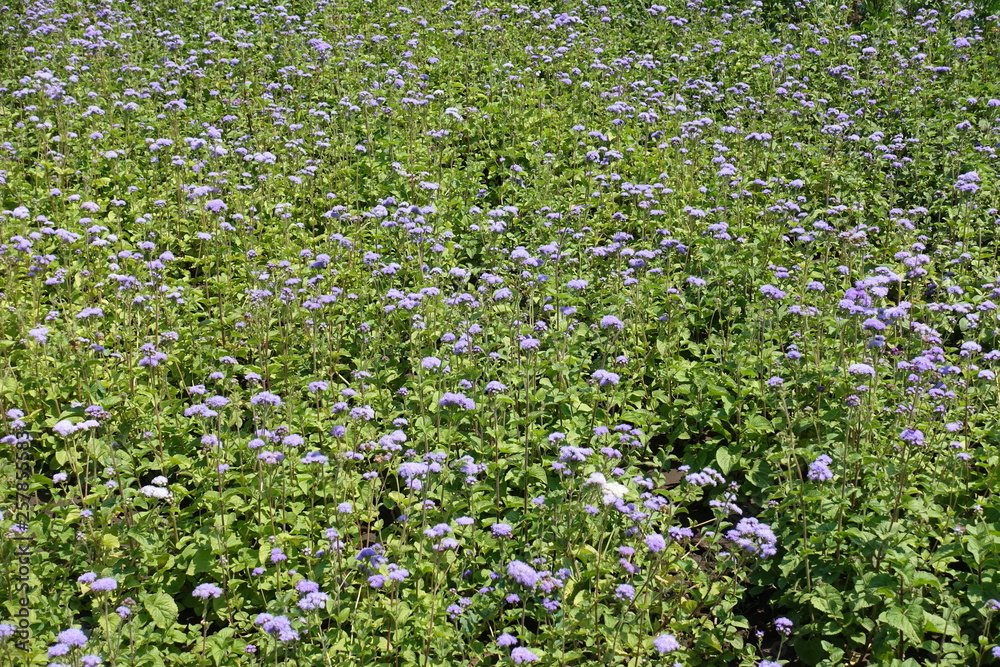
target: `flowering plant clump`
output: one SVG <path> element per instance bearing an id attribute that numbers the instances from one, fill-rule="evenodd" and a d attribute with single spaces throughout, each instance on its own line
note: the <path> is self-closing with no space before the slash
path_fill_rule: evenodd
<path id="1" fill-rule="evenodd" d="M 220 2 L 29 0 L 0 8 L 0 348 L 0 552 L 8 595 L 0 609 L 0 666 L 355 665 L 984 665 L 1000 661 L 1000 506 L 994 498 L 1000 471 L 1000 91 L 995 74 L 1000 35 L 996 3 L 705 2 L 564 2 L 311 0 Z"/>

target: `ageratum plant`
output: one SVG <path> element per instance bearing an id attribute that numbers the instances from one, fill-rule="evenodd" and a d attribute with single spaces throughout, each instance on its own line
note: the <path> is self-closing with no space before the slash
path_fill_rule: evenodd
<path id="1" fill-rule="evenodd" d="M 1000 662 L 998 451 L 999 158 L 998 15 L 989 3 L 668 2 L 652 3 L 299 0 L 240 3 L 19 0 L 0 10 L 0 417 L 0 624 L 0 666 L 355 665 L 804 665 L 983 666 Z"/>

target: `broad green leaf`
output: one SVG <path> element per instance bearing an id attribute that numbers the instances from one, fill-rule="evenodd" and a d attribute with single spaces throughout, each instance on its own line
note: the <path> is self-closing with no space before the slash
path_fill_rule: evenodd
<path id="1" fill-rule="evenodd" d="M 880 615 L 879 620 L 895 628 L 900 632 L 902 636 L 914 645 L 919 644 L 922 640 L 924 625 L 923 612 L 921 608 L 921 617 L 919 621 L 919 627 L 913 623 L 910 613 L 910 608 L 903 609 L 894 606 Z"/>
<path id="2" fill-rule="evenodd" d="M 167 594 L 162 592 L 152 593 L 153 594 L 140 595 L 143 606 L 150 615 L 157 626 L 164 629 L 172 627 L 176 620 L 178 615 L 178 608 L 173 598 Z"/>

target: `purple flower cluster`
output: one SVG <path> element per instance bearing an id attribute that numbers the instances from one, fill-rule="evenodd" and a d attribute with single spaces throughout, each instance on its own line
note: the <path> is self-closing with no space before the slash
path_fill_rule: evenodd
<path id="1" fill-rule="evenodd" d="M 726 533 L 726 538 L 734 543 L 741 549 L 762 559 L 777 555 L 777 538 L 769 525 L 759 522 L 756 518 L 748 517 L 740 520 L 735 527 Z"/>
<path id="2" fill-rule="evenodd" d="M 287 617 L 282 615 L 276 616 L 266 613 L 261 613 L 254 619 L 254 624 L 258 626 L 265 632 L 273 636 L 279 641 L 283 643 L 299 640 L 300 638 L 299 632 L 293 629 L 291 622 Z"/>
<path id="3" fill-rule="evenodd" d="M 515 581 L 519 583 L 527 588 L 532 589 L 537 585 L 541 577 L 537 571 L 529 565 L 519 560 L 514 560 L 508 564 L 507 569 L 508 576 Z"/>
<path id="4" fill-rule="evenodd" d="M 465 410 L 473 410 L 477 407 L 474 400 L 466 396 L 462 393 L 446 392 L 438 401 L 440 406 L 445 407 L 456 407 Z"/>
<path id="5" fill-rule="evenodd" d="M 809 480 L 821 482 L 828 481 L 835 476 L 828 466 L 832 463 L 832 458 L 826 455 L 819 455 L 809 466 L 807 476 Z"/>

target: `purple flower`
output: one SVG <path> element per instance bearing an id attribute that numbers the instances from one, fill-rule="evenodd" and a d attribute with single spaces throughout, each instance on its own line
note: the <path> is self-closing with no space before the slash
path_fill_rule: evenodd
<path id="1" fill-rule="evenodd" d="M 870 365 L 861 363 L 850 364 L 847 370 L 849 374 L 859 376 L 867 376 L 874 377 L 876 372 L 874 368 Z"/>
<path id="2" fill-rule="evenodd" d="M 523 350 L 535 350 L 540 348 L 540 342 L 538 339 L 531 337 L 524 337 L 520 342 L 520 348 Z"/>
<path id="3" fill-rule="evenodd" d="M 794 624 L 791 620 L 785 617 L 777 618 L 774 623 L 776 631 L 786 636 L 790 636 Z"/>
<path id="4" fill-rule="evenodd" d="M 577 290 L 581 290 L 586 289 L 589 283 L 585 280 L 581 279 L 576 279 L 568 281 L 567 285 L 570 289 Z"/>
<path id="5" fill-rule="evenodd" d="M 540 579 L 540 575 L 529 565 L 519 560 L 515 560 L 507 565 L 507 572 L 510 577 L 527 588 L 534 588 Z"/>
<path id="6" fill-rule="evenodd" d="M 623 600 L 632 600 L 635 595 L 635 591 L 634 587 L 628 584 L 621 584 L 615 588 L 615 598 Z"/>
<path id="7" fill-rule="evenodd" d="M 509 634 L 505 632 L 498 637 L 497 638 L 497 643 L 499 647 L 517 646 L 518 640 L 514 636 Z"/>
<path id="8" fill-rule="evenodd" d="M 644 541 L 649 550 L 654 553 L 657 553 L 666 548 L 666 542 L 663 536 L 656 533 L 648 534 Z"/>
<path id="9" fill-rule="evenodd" d="M 669 653 L 677 650 L 680 648 L 680 644 L 673 635 L 667 634 L 663 634 L 653 639 L 653 645 L 660 654 Z"/>
<path id="10" fill-rule="evenodd" d="M 70 647 L 65 644 L 61 643 L 57 643 L 48 648 L 47 655 L 50 658 L 60 657 L 66 655 L 71 651 Z"/>
<path id="11" fill-rule="evenodd" d="M 726 537 L 746 552 L 757 555 L 761 558 L 766 558 L 777 553 L 776 545 L 777 539 L 769 525 L 760 522 L 755 518 L 749 517 L 740 520 L 735 528 L 726 533 Z"/>
<path id="12" fill-rule="evenodd" d="M 85 319 L 91 317 L 103 317 L 104 315 L 102 308 L 91 307 L 87 307 L 82 310 L 77 314 L 76 319 Z"/>
<path id="13" fill-rule="evenodd" d="M 228 209 L 227 205 L 220 199 L 213 199 L 206 202 L 204 207 L 206 211 L 213 213 L 219 213 Z"/>
<path id="14" fill-rule="evenodd" d="M 287 642 L 299 639 L 299 633 L 292 629 L 290 620 L 285 616 L 272 617 L 274 616 L 265 613 L 257 616 L 255 624 L 260 626 L 266 632 L 277 637 L 280 642 Z"/>
<path id="15" fill-rule="evenodd" d="M 81 630 L 74 628 L 70 628 L 59 633 L 57 637 L 58 641 L 61 643 L 71 647 L 81 647 L 85 645 L 87 641 L 87 637 Z"/>
<path id="16" fill-rule="evenodd" d="M 565 462 L 584 462 L 593 454 L 593 450 L 589 448 L 584 448 L 573 446 L 565 446 L 560 448 L 560 453 L 559 460 Z"/>
<path id="17" fill-rule="evenodd" d="M 495 380 L 487 383 L 485 387 L 486 393 L 491 395 L 505 391 L 507 388 L 507 386 L 500 382 Z"/>
<path id="18" fill-rule="evenodd" d="M 282 402 L 280 397 L 270 392 L 264 391 L 252 397 L 250 401 L 252 405 L 262 405 L 260 404 L 276 407 L 280 406 Z"/>
<path id="19" fill-rule="evenodd" d="M 439 399 L 439 406 L 444 407 L 454 406 L 467 410 L 474 410 L 476 407 L 475 401 L 461 393 L 447 392 Z"/>
<path id="20" fill-rule="evenodd" d="M 260 460 L 269 465 L 276 465 L 286 458 L 283 452 L 264 450 L 258 454 L 257 459 Z"/>
<path id="21" fill-rule="evenodd" d="M 192 592 L 192 596 L 201 599 L 208 599 L 209 597 L 218 598 L 222 595 L 223 590 L 216 585 L 211 583 L 203 583 L 196 586 Z"/>
<path id="22" fill-rule="evenodd" d="M 616 373 L 611 372 L 604 369 L 598 369 L 592 374 L 592 378 L 601 386 L 612 385 L 617 385 L 620 381 L 620 376 Z"/>
<path id="23" fill-rule="evenodd" d="M 668 533 L 671 538 L 676 541 L 684 539 L 690 539 L 694 537 L 694 533 L 690 528 L 677 526 L 673 526 L 668 529 Z"/>
<path id="24" fill-rule="evenodd" d="M 440 523 L 423 531 L 425 536 L 433 538 L 441 537 L 453 531 L 452 529 L 447 523 Z"/>
<path id="25" fill-rule="evenodd" d="M 819 455 L 809 466 L 807 478 L 813 481 L 827 481 L 833 478 L 833 472 L 828 468 L 832 461 L 831 457 L 824 455 Z"/>
<path id="26" fill-rule="evenodd" d="M 118 582 L 113 578 L 109 577 L 106 577 L 95 580 L 91 585 L 91 590 L 97 592 L 108 592 L 114 590 L 118 587 Z"/>
<path id="27" fill-rule="evenodd" d="M 686 475 L 685 480 L 689 483 L 698 486 L 716 486 L 727 483 L 723 475 L 713 468 L 707 467 L 701 471 L 692 473 Z"/>
<path id="28" fill-rule="evenodd" d="M 760 293 L 765 296 L 772 299 L 779 300 L 785 297 L 787 293 L 772 285 L 767 284 L 760 288 Z"/>
<path id="29" fill-rule="evenodd" d="M 54 432 L 63 437 L 67 437 L 78 429 L 68 420 L 64 419 L 56 423 L 52 428 Z"/>
<path id="30" fill-rule="evenodd" d="M 329 596 L 324 593 L 317 590 L 308 592 L 304 597 L 297 602 L 297 606 L 305 611 L 310 611 L 324 608 L 329 597 Z"/>
<path id="31" fill-rule="evenodd" d="M 602 329 L 614 328 L 621 331 L 624 327 L 624 323 L 618 318 L 612 315 L 606 315 L 600 319 L 600 325 Z"/>
<path id="32" fill-rule="evenodd" d="M 398 475 L 409 481 L 414 480 L 425 475 L 429 472 L 429 468 L 428 464 L 421 462 L 404 462 L 397 470 Z"/>
<path id="33" fill-rule="evenodd" d="M 496 523 L 491 526 L 491 530 L 492 534 L 496 537 L 510 537 L 512 534 L 512 528 L 509 524 L 505 523 Z"/>
<path id="34" fill-rule="evenodd" d="M 954 187 L 961 192 L 975 193 L 979 188 L 978 184 L 981 179 L 977 172 L 973 171 L 959 175 L 957 181 Z"/>
<path id="35" fill-rule="evenodd" d="M 296 583 L 295 588 L 298 592 L 302 593 L 319 592 L 319 587 L 318 583 L 305 579 L 303 579 Z"/>
<path id="36" fill-rule="evenodd" d="M 448 537 L 443 539 L 437 544 L 433 546 L 434 550 L 439 551 L 453 550 L 459 547 L 458 541 L 450 537 Z"/>
<path id="37" fill-rule="evenodd" d="M 511 653 L 511 657 L 515 664 L 521 664 L 527 662 L 534 662 L 539 660 L 538 656 L 527 649 L 523 647 L 515 647 Z"/>

